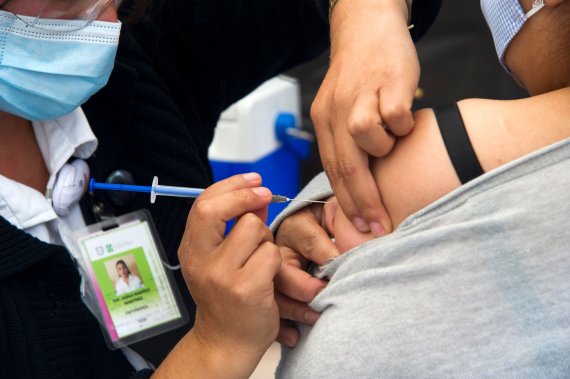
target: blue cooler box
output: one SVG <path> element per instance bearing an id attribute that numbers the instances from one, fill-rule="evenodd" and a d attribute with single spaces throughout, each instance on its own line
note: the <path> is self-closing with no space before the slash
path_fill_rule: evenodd
<path id="1" fill-rule="evenodd" d="M 314 138 L 312 134 L 302 130 L 300 124 L 301 116 L 300 89 L 297 80 L 286 76 L 278 76 L 264 83 L 247 96 L 231 106 L 223 112 L 217 125 L 213 141 L 209 149 L 209 157 L 215 182 L 238 173 L 257 172 L 262 176 L 263 186 L 267 187 L 275 194 L 293 197 L 300 191 L 300 170 L 301 160 L 308 157 Z M 269 205 L 268 224 L 272 221 L 275 217 L 287 204 L 281 203 Z"/>

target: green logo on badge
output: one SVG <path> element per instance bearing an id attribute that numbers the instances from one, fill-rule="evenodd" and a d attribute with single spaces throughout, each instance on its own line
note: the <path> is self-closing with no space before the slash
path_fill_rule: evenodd
<path id="1" fill-rule="evenodd" d="M 106 244 L 105 247 L 108 253 L 110 253 L 114 252 L 114 248 L 113 248 L 112 244 L 108 243 L 110 244 Z"/>

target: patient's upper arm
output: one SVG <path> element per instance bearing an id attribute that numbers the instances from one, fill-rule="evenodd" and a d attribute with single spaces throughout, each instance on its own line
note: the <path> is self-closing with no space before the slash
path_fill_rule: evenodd
<path id="1" fill-rule="evenodd" d="M 436 200 L 459 186 L 460 182 L 449 159 L 432 110 L 424 109 L 414 113 L 415 125 L 412 133 L 405 137 L 399 139 L 392 153 L 388 157 L 374 160 L 372 167 L 386 207 L 395 227 L 401 223 L 406 217 Z"/>
<path id="2" fill-rule="evenodd" d="M 485 172 L 570 136 L 570 128 L 565 114 L 556 110 L 565 107 L 557 105 L 557 93 L 532 98 L 509 101 L 501 101 L 477 99 L 464 100 L 459 103 L 460 112 L 475 152 Z M 372 167 L 385 204 L 395 227 L 407 217 L 460 186 L 460 182 L 451 163 L 441 136 L 434 113 L 430 108 L 415 112 L 415 128 L 408 136 L 399 139 L 392 153 L 388 157 L 374 160 Z"/>

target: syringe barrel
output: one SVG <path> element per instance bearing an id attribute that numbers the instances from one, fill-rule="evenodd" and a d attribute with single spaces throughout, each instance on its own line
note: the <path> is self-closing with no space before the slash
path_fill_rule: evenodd
<path id="1" fill-rule="evenodd" d="M 205 190 L 200 188 L 182 187 L 157 185 L 153 188 L 155 194 L 159 196 L 187 197 L 192 198 L 196 198 Z"/>

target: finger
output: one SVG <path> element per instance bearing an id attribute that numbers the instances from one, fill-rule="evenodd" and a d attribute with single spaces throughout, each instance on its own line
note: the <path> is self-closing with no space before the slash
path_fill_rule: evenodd
<path id="1" fill-rule="evenodd" d="M 266 206 L 256 210 L 252 210 L 252 213 L 257 216 L 260 220 L 262 220 L 264 224 L 267 224 L 268 211 L 268 207 Z"/>
<path id="2" fill-rule="evenodd" d="M 339 204 L 348 218 L 359 231 L 363 233 L 371 231 L 376 237 L 381 236 L 392 229 L 391 221 L 382 203 L 379 189 L 368 165 L 368 155 L 355 144 L 347 130 L 342 133 L 335 134 L 335 146 L 343 185 L 334 189 Z"/>
<path id="3" fill-rule="evenodd" d="M 321 222 L 316 218 L 314 213 L 308 209 L 304 209 L 285 219 L 280 226 L 276 235 L 276 243 L 280 246 L 285 246 L 297 252 L 307 259 L 320 265 L 331 259 L 338 257 L 340 254 L 336 246 L 331 240 L 326 230 L 321 226 Z M 315 207 L 322 207 L 322 205 L 318 205 Z"/>
<path id="4" fill-rule="evenodd" d="M 322 164 L 335 194 L 340 197 L 342 206 L 346 213 L 357 220 L 353 221 L 359 225 L 359 231 L 368 232 L 368 225 L 364 222 L 359 222 L 361 216 L 358 216 L 361 211 L 354 202 L 346 183 L 368 173 L 368 181 L 372 180 L 369 172 L 367 155 L 359 148 L 348 132 L 346 125 L 350 108 L 342 105 L 352 104 L 351 96 L 346 97 L 344 92 L 337 96 L 324 83 L 319 90 L 317 97 L 311 108 L 311 117 L 315 126 L 316 135 L 319 143 L 319 153 Z M 359 152 L 359 155 L 352 155 L 353 152 Z M 328 82 L 328 75 L 323 83 Z M 328 114 L 328 117 L 323 117 L 322 114 Z M 332 96 L 325 95 L 332 92 Z"/>
<path id="5" fill-rule="evenodd" d="M 261 177 L 258 173 L 252 172 L 243 174 L 235 175 L 215 183 L 208 187 L 200 196 L 201 199 L 208 199 L 221 194 L 233 191 L 244 188 L 249 188 L 256 187 L 260 186 L 262 181 Z"/>
<path id="6" fill-rule="evenodd" d="M 346 118 L 340 114 L 335 106 L 335 102 L 331 100 L 332 117 L 326 119 L 326 124 L 318 118 L 314 111 L 314 105 L 311 111 L 311 116 L 315 125 L 315 130 L 318 142 L 319 152 L 323 168 L 335 194 L 341 192 L 346 192 L 344 185 L 346 178 L 345 170 L 352 167 L 344 163 L 351 163 L 352 159 L 344 161 L 338 155 L 338 140 L 344 141 L 348 144 L 354 143 L 344 128 Z M 345 208 L 351 209 L 352 213 L 356 213 L 356 208 L 352 202 L 350 196 L 345 196 Z M 358 146 L 354 146 L 353 150 L 357 150 Z M 337 130 L 333 130 L 336 126 Z"/>
<path id="7" fill-rule="evenodd" d="M 373 91 L 367 91 L 359 94 L 353 106 L 348 122 L 348 129 L 350 134 L 356 142 L 358 146 L 369 154 L 378 157 L 384 156 L 389 153 L 395 144 L 395 137 L 382 126 L 382 118 L 380 118 L 378 93 Z"/>
<path id="8" fill-rule="evenodd" d="M 342 123 L 332 121 L 332 120 L 345 119 L 338 107 L 338 99 L 333 96 L 329 96 L 330 90 L 326 84 L 329 81 L 330 69 L 323 82 L 311 107 L 311 118 L 313 122 L 318 144 L 318 148 L 322 166 L 329 180 L 334 192 L 342 191 L 344 186 L 343 179 L 339 165 L 335 144 L 335 139 L 333 131 L 333 126 L 338 126 L 343 127 Z M 346 206 L 349 207 L 348 201 L 351 201 L 348 197 Z M 351 209 L 356 209 L 353 205 Z"/>
<path id="9" fill-rule="evenodd" d="M 210 197 L 198 197 L 192 207 L 188 219 L 184 238 L 192 248 L 201 251 L 207 252 L 211 251 L 213 246 L 219 245 L 222 241 L 224 237 L 226 222 L 248 212 L 260 209 L 268 205 L 271 199 L 271 193 L 268 189 L 261 187 L 256 187 L 237 190 Z"/>
<path id="10" fill-rule="evenodd" d="M 281 319 L 284 319 L 292 321 L 297 321 L 302 323 L 311 325 L 315 323 L 320 316 L 320 314 L 311 309 L 306 303 L 300 302 L 295 300 L 276 292 L 275 297 L 278 306 Z"/>
<path id="11" fill-rule="evenodd" d="M 287 320 L 281 320 L 279 332 L 276 340 L 280 343 L 290 348 L 295 347 L 298 343 L 300 337 L 298 329 L 294 326 Z"/>
<path id="12" fill-rule="evenodd" d="M 322 219 L 321 224 L 324 222 L 325 227 L 327 231 L 332 236 L 334 232 L 334 222 L 336 214 L 338 207 L 338 202 L 335 196 L 333 200 L 328 203 L 323 205 L 323 221 Z"/>
<path id="13" fill-rule="evenodd" d="M 336 117 L 337 111 L 333 101 L 327 96 L 322 94 L 327 94 L 327 87 L 324 83 L 320 88 L 311 106 L 310 113 L 318 143 L 319 154 L 322 162 L 335 161 L 334 157 L 335 155 L 333 139 L 333 134 L 331 128 L 330 117 Z"/>
<path id="14" fill-rule="evenodd" d="M 273 289 L 273 281 L 279 270 L 281 265 L 281 256 L 277 246 L 270 242 L 264 242 L 252 253 L 247 261 L 244 265 L 242 271 L 250 284 L 256 288 L 262 288 Z"/>
<path id="15" fill-rule="evenodd" d="M 271 232 L 267 227 L 264 222 L 255 215 L 251 213 L 247 213 L 240 217 L 235 224 L 231 231 L 221 245 L 223 248 L 218 254 L 217 259 L 230 267 L 234 269 L 241 269 L 263 242 L 273 242 L 273 237 Z M 281 260 L 278 250 L 279 262 Z M 270 278 L 272 279 L 275 274 Z"/>
<path id="16" fill-rule="evenodd" d="M 406 135 L 410 132 L 414 125 L 413 115 L 411 110 L 415 92 L 417 87 L 417 83 L 413 83 L 408 86 L 395 80 L 389 82 L 379 90 L 379 107 L 380 115 L 384 123 L 390 128 L 390 132 L 397 136 L 402 136 Z M 406 75 L 401 76 L 406 78 Z"/>
<path id="17" fill-rule="evenodd" d="M 279 271 L 275 279 L 275 286 L 278 291 L 289 298 L 299 301 L 307 303 L 313 300 L 319 292 L 320 292 L 327 286 L 327 281 L 322 280 L 314 277 L 305 271 L 298 265 L 288 264 L 284 262 L 281 266 Z"/>

